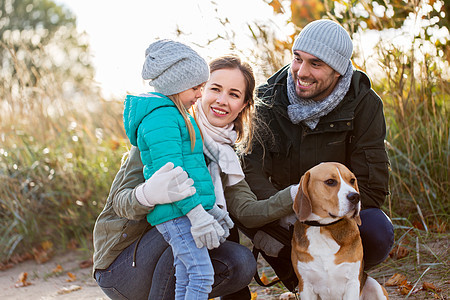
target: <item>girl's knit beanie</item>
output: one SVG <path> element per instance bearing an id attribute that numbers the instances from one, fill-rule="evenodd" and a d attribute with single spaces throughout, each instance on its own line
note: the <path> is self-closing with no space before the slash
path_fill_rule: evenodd
<path id="1" fill-rule="evenodd" d="M 207 62 L 196 52 L 188 46 L 182 43 L 166 39 L 153 42 L 145 51 L 145 60 L 142 71 L 142 79 L 149 80 L 149 85 L 154 87 L 156 91 L 168 96 L 187 90 L 205 82 L 209 79 L 209 68 Z"/>

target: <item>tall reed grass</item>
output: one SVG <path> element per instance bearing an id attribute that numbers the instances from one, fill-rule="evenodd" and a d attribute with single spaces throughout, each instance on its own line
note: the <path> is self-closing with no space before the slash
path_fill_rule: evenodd
<path id="1" fill-rule="evenodd" d="M 413 221 L 419 221 L 426 230 L 430 228 L 442 230 L 448 221 L 450 208 L 449 195 L 450 182 L 448 176 L 450 164 L 449 116 L 450 104 L 450 84 L 447 78 L 442 77 L 442 71 L 437 64 L 436 58 L 429 55 L 418 56 L 414 54 L 412 49 L 410 53 L 404 52 L 394 45 L 379 47 L 380 64 L 383 71 L 382 79 L 378 81 L 374 88 L 380 93 L 385 105 L 385 112 L 388 132 L 386 140 L 392 168 L 390 185 L 391 195 L 389 199 L 388 208 L 392 216 L 403 217 Z"/>
<path id="2" fill-rule="evenodd" d="M 15 76 L 8 81 L 3 82 L 3 96 L 0 102 L 0 252 L 3 261 L 15 253 L 30 252 L 32 247 L 49 240 L 57 248 L 63 248 L 73 239 L 87 247 L 91 244 L 88 240 L 96 218 L 103 207 L 113 177 L 119 166 L 122 155 L 126 150 L 126 142 L 122 126 L 122 101 L 106 101 L 101 98 L 94 84 L 68 94 L 65 82 L 59 81 L 57 76 L 44 70 L 34 74 L 37 80 L 33 80 L 29 70 L 16 59 L 15 49 L 9 49 L 15 65 Z"/>

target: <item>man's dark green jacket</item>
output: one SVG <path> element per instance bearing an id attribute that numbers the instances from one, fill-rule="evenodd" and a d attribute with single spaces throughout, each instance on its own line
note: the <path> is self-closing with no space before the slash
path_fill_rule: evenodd
<path id="1" fill-rule="evenodd" d="M 287 114 L 287 107 L 290 103 L 287 96 L 286 83 L 287 76 L 291 65 L 287 65 L 271 77 L 267 82 L 258 89 L 258 96 L 261 102 L 257 107 L 255 136 L 251 153 L 244 156 L 243 161 L 246 180 L 258 199 L 265 199 L 289 185 L 299 183 L 301 176 L 310 168 L 322 162 L 333 161 L 345 164 L 355 175 L 358 181 L 363 208 L 375 207 L 379 208 L 383 203 L 388 192 L 388 184 L 389 176 L 388 172 L 389 162 L 384 143 L 386 128 L 382 102 L 378 95 L 372 90 L 369 78 L 361 71 L 354 71 L 351 86 L 341 103 L 329 114 L 321 118 L 316 128 L 312 130 L 301 122 L 297 125 L 292 123 Z"/>

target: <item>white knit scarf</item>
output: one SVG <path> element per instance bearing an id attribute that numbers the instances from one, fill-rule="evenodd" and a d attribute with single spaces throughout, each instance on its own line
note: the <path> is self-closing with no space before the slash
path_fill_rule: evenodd
<path id="1" fill-rule="evenodd" d="M 211 175 L 215 190 L 216 204 L 220 207 L 226 210 L 226 201 L 224 195 L 224 191 L 221 178 L 221 172 L 226 173 L 226 180 L 225 185 L 230 186 L 235 184 L 245 178 L 238 158 L 232 146 L 236 143 L 237 134 L 234 128 L 234 124 L 231 123 L 224 127 L 217 127 L 212 125 L 208 120 L 202 108 L 202 103 L 199 99 L 196 104 L 197 122 L 203 136 L 203 149 L 204 153 L 211 161 L 208 168 Z"/>
<path id="2" fill-rule="evenodd" d="M 353 67 L 350 61 L 345 74 L 339 80 L 331 94 L 321 101 L 315 101 L 311 99 L 303 99 L 298 96 L 295 89 L 295 85 L 290 69 L 288 73 L 287 84 L 288 97 L 291 104 L 288 107 L 288 115 L 291 121 L 295 124 L 297 124 L 303 121 L 310 129 L 314 129 L 317 125 L 321 117 L 325 116 L 335 108 L 342 100 L 348 91 L 350 86 L 353 72 Z"/>

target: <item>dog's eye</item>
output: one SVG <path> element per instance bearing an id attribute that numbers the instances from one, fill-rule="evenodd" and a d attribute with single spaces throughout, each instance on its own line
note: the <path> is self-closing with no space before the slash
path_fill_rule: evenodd
<path id="1" fill-rule="evenodd" d="M 357 179 L 353 178 L 351 180 L 350 178 L 350 183 L 353 184 L 355 184 L 356 180 Z"/>
<path id="2" fill-rule="evenodd" d="M 335 186 L 337 183 L 337 181 L 333 179 L 329 179 L 325 181 L 325 184 L 329 186 Z"/>

